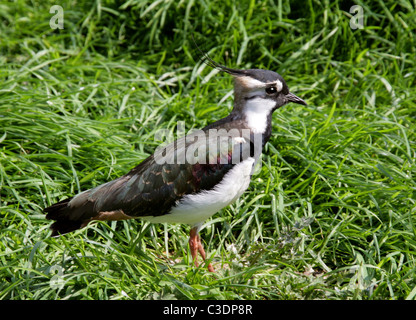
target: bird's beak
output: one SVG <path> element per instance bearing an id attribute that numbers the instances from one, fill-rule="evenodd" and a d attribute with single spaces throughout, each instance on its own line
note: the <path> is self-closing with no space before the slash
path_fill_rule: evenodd
<path id="1" fill-rule="evenodd" d="M 293 102 L 298 104 L 307 105 L 307 104 L 304 100 L 289 92 L 285 97 L 288 102 Z"/>

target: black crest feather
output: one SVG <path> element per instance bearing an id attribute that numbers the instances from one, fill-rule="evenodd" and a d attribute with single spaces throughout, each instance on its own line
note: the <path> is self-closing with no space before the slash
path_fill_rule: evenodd
<path id="1" fill-rule="evenodd" d="M 195 40 L 194 36 L 192 34 L 192 39 L 196 48 L 199 52 L 201 55 L 200 60 L 207 65 L 211 67 L 220 71 L 228 73 L 234 76 L 247 76 L 247 71 L 245 70 L 236 69 L 232 69 L 220 64 L 215 61 L 209 56 L 207 52 L 203 51 L 198 45 Z"/>

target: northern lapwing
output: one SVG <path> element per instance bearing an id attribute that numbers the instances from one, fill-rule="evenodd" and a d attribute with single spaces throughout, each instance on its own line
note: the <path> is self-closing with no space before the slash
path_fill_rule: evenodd
<path id="1" fill-rule="evenodd" d="M 46 219 L 56 220 L 51 226 L 53 236 L 64 234 L 84 227 L 94 220 L 105 220 L 109 221 L 142 218 L 155 223 L 179 223 L 191 225 L 189 244 L 193 262 L 198 267 L 197 256 L 199 252 L 205 262 L 206 255 L 198 233 L 204 221 L 233 202 L 245 192 L 249 185 L 254 166 L 258 161 L 264 146 L 270 138 L 272 130 L 272 113 L 289 102 L 306 105 L 305 101 L 290 92 L 284 79 L 277 73 L 269 70 L 257 69 L 242 70 L 229 68 L 219 64 L 204 53 L 204 62 L 210 66 L 231 75 L 234 79 L 234 108 L 228 116 L 156 150 L 157 151 L 123 176 L 54 204 L 44 209 L 47 214 Z M 215 271 L 210 263 L 207 265 L 209 271 Z"/>

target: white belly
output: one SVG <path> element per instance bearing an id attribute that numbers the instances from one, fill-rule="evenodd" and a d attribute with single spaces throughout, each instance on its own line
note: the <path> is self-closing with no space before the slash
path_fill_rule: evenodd
<path id="1" fill-rule="evenodd" d="M 250 182 L 253 167 L 255 162 L 254 158 L 249 157 L 245 160 L 237 164 L 226 174 L 221 182 L 212 189 L 207 191 L 203 191 L 197 194 L 192 194 L 184 196 L 175 207 L 173 207 L 169 214 L 161 216 L 144 217 L 147 221 L 158 223 L 184 223 L 192 225 L 199 224 L 210 217 L 223 208 L 234 202 L 237 198 L 241 196 L 248 187 Z"/>

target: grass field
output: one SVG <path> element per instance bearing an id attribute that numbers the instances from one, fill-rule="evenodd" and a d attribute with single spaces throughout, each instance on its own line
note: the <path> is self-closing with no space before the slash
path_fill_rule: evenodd
<path id="1" fill-rule="evenodd" d="M 410 0 L 392 1 L 290 1 L 282 0 L 238 1 L 72 1 L 2 1 L 0 7 L 0 299 L 416 299 L 416 291 L 416 3 Z M 247 192 L 234 204 L 224 209 L 207 221 L 201 233 L 207 253 L 217 271 L 211 275 L 204 266 L 194 268 L 189 258 L 188 239 L 189 225 L 150 224 L 139 220 L 93 224 L 88 228 L 57 238 L 50 238 L 49 224 L 41 210 L 54 202 L 123 175 L 145 158 L 160 144 L 154 137 L 158 130 L 167 129 L 175 135 L 177 121 L 183 121 L 187 130 L 204 126 L 227 115 L 232 107 L 232 79 L 228 75 L 216 73 L 200 63 L 190 35 L 216 60 L 232 68 L 262 68 L 274 70 L 283 75 L 292 92 L 308 102 L 308 106 L 289 104 L 273 115 L 273 135 L 266 147 L 260 172 L 255 175 Z M 64 14 L 63 29 L 51 29 L 55 13 L 49 8 L 60 3 Z M 356 3 L 363 9 L 362 28 L 355 28 L 360 21 L 350 9 Z"/>

